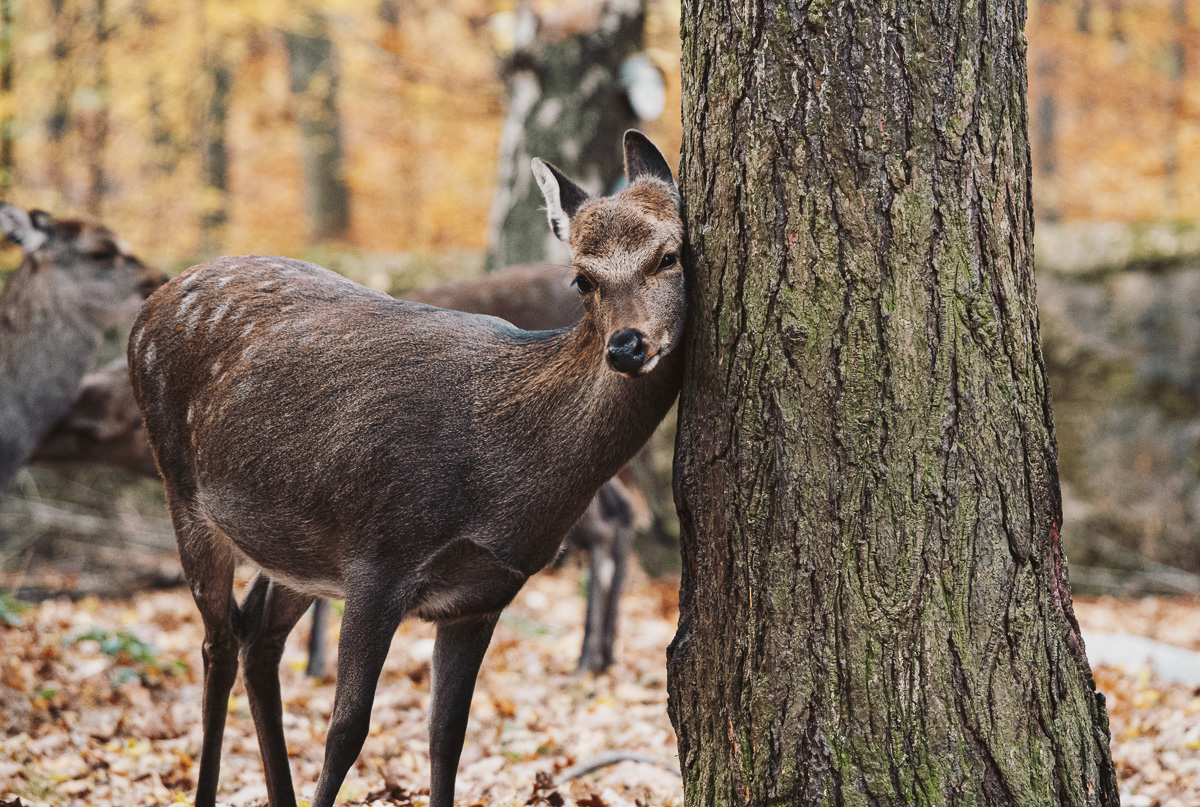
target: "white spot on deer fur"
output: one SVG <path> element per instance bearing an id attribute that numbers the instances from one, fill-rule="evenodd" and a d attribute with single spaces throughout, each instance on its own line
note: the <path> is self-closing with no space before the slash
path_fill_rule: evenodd
<path id="1" fill-rule="evenodd" d="M 275 280 L 269 280 L 262 283 L 258 287 L 260 291 L 268 291 L 279 282 Z"/>
<path id="2" fill-rule="evenodd" d="M 154 343 L 150 342 L 147 346 L 143 355 L 143 364 L 146 370 L 148 371 L 152 369 L 155 362 L 156 350 Z"/>
<path id="3" fill-rule="evenodd" d="M 199 301 L 201 295 L 193 293 L 186 293 L 183 297 L 177 312 L 177 316 L 181 318 L 187 315 L 190 308 Z"/>
<path id="4" fill-rule="evenodd" d="M 186 422 L 189 426 L 193 422 L 194 414 L 194 406 L 189 406 L 187 410 L 186 417 Z"/>
<path id="5" fill-rule="evenodd" d="M 208 320 L 208 332 L 211 334 L 216 326 L 224 316 L 230 306 L 230 302 L 227 298 L 218 306 Z"/>
<path id="6" fill-rule="evenodd" d="M 189 271 L 181 281 L 181 288 L 186 288 L 199 279 L 199 272 L 194 269 Z"/>
<path id="7" fill-rule="evenodd" d="M 215 289 L 220 289 L 235 279 L 235 276 L 231 275 L 221 278 L 215 285 Z"/>
<path id="8" fill-rule="evenodd" d="M 203 314 L 203 306 L 196 306 L 189 316 L 186 326 L 186 331 L 188 335 L 192 334 L 197 326 Z"/>
<path id="9" fill-rule="evenodd" d="M 244 339 L 248 337 L 255 328 L 255 322 L 251 321 L 250 323 L 246 325 L 240 334 L 238 338 Z"/>
<path id="10" fill-rule="evenodd" d="M 252 344 L 245 347 L 240 356 L 240 361 L 244 362 L 251 358 L 257 350 L 257 346 Z"/>
<path id="11" fill-rule="evenodd" d="M 222 364 L 219 360 L 212 365 L 211 370 L 211 375 L 216 376 L 221 370 Z"/>
<path id="12" fill-rule="evenodd" d="M 133 336 L 133 350 L 136 354 L 140 349 L 141 344 L 144 338 L 144 331 L 139 328 Z"/>

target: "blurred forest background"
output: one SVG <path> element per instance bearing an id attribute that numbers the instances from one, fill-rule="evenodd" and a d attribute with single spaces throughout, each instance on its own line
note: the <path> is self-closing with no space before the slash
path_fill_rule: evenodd
<path id="1" fill-rule="evenodd" d="M 579 0 L 515 4 L 510 0 L 0 0 L 0 197 L 19 205 L 100 218 L 132 244 L 136 253 L 172 273 L 215 254 L 271 253 L 309 258 L 393 294 L 515 263 L 558 259 L 528 173 L 528 155 L 546 156 L 599 192 L 610 188 L 619 173 L 618 132 L 637 124 L 675 161 L 680 143 L 678 0 Z M 1068 545 L 1076 588 L 1106 592 L 1200 593 L 1200 239 L 1200 0 L 1036 0 L 1029 7 L 1029 122 L 1033 153 L 1040 303 L 1060 444 Z M 28 590 L 70 588 L 106 564 L 130 568 L 125 547 L 145 547 L 138 574 L 173 579 L 172 540 L 157 486 L 112 471 L 28 469 L 0 501 L 4 581 Z M 670 432 L 634 468 L 654 515 L 641 548 L 653 571 L 671 570 Z M 113 333 L 98 362 L 122 353 L 122 333 Z M 83 587 L 101 590 L 125 584 L 105 573 Z M 9 271 L 20 259 L 15 247 L 0 256 Z M 36 574 L 51 559 L 64 578 Z"/>

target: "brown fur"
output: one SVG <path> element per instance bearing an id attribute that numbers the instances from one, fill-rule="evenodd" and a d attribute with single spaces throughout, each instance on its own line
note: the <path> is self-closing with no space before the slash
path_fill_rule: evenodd
<path id="1" fill-rule="evenodd" d="M 268 257 L 223 258 L 189 270 L 151 297 L 134 326 L 129 352 L 131 379 L 164 481 L 184 567 L 205 622 L 205 733 L 197 805 L 214 801 L 226 698 L 241 654 L 273 804 L 294 804 L 279 714 L 277 667 L 284 637 L 314 596 L 345 596 L 336 700 L 314 806 L 329 807 L 366 734 L 371 698 L 392 632 L 403 617 L 414 614 L 438 622 L 431 728 L 431 807 L 449 807 L 474 678 L 499 612 L 529 576 L 550 561 L 594 494 L 642 445 L 672 404 L 680 384 L 684 300 L 681 268 L 654 271 L 651 258 L 680 249 L 681 223 L 666 227 L 636 200 L 643 192 L 673 198 L 665 183 L 631 174 L 631 189 L 591 206 L 627 226 L 593 227 L 593 252 L 575 266 L 595 277 L 597 289 L 583 296 L 585 314 L 576 326 L 556 331 L 522 331 L 501 320 L 391 299 L 308 263 Z M 655 363 L 625 374 L 612 371 L 610 335 L 634 327 L 644 331 Z M 240 607 L 229 604 L 234 549 L 258 563 L 264 573 Z M 642 135 L 630 134 L 625 149 L 651 150 L 663 168 L 666 163 Z M 629 243 L 630 231 L 665 241 Z"/>

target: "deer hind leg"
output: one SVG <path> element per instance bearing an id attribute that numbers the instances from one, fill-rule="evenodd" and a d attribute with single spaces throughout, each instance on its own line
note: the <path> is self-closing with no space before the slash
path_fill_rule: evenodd
<path id="1" fill-rule="evenodd" d="M 606 670 L 614 662 L 614 647 L 619 615 L 620 599 L 624 586 L 635 531 L 631 520 L 630 523 L 621 523 L 615 529 L 615 535 L 611 547 L 612 575 L 604 607 L 601 638 L 601 670 Z"/>
<path id="2" fill-rule="evenodd" d="M 195 805 L 199 807 L 213 807 L 216 799 L 222 742 L 228 708 L 228 698 L 236 677 L 238 664 L 238 642 L 232 625 L 237 606 L 232 597 L 234 564 L 232 548 L 226 539 L 195 514 L 194 503 L 168 486 L 168 498 L 182 565 L 205 628 L 203 647 L 204 683 L 202 711 L 203 741 Z"/>
<path id="3" fill-rule="evenodd" d="M 240 647 L 240 657 L 247 694 L 256 729 L 267 785 L 269 801 L 272 807 L 295 807 L 295 800 L 282 723 L 283 712 L 279 678 L 279 666 L 287 636 L 313 600 L 311 595 L 303 595 L 276 583 L 260 573 L 251 586 L 234 621 Z"/>

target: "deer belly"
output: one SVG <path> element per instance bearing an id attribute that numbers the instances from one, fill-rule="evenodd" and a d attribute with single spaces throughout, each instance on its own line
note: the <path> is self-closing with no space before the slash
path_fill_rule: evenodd
<path id="1" fill-rule="evenodd" d="M 341 560 L 336 550 L 338 543 L 325 536 L 312 534 L 312 530 L 296 520 L 271 511 L 267 505 L 233 507 L 227 499 L 202 492 L 199 497 L 200 509 L 208 522 L 229 540 L 237 550 L 273 579 L 299 592 L 327 598 L 344 598 L 344 583 Z"/>

